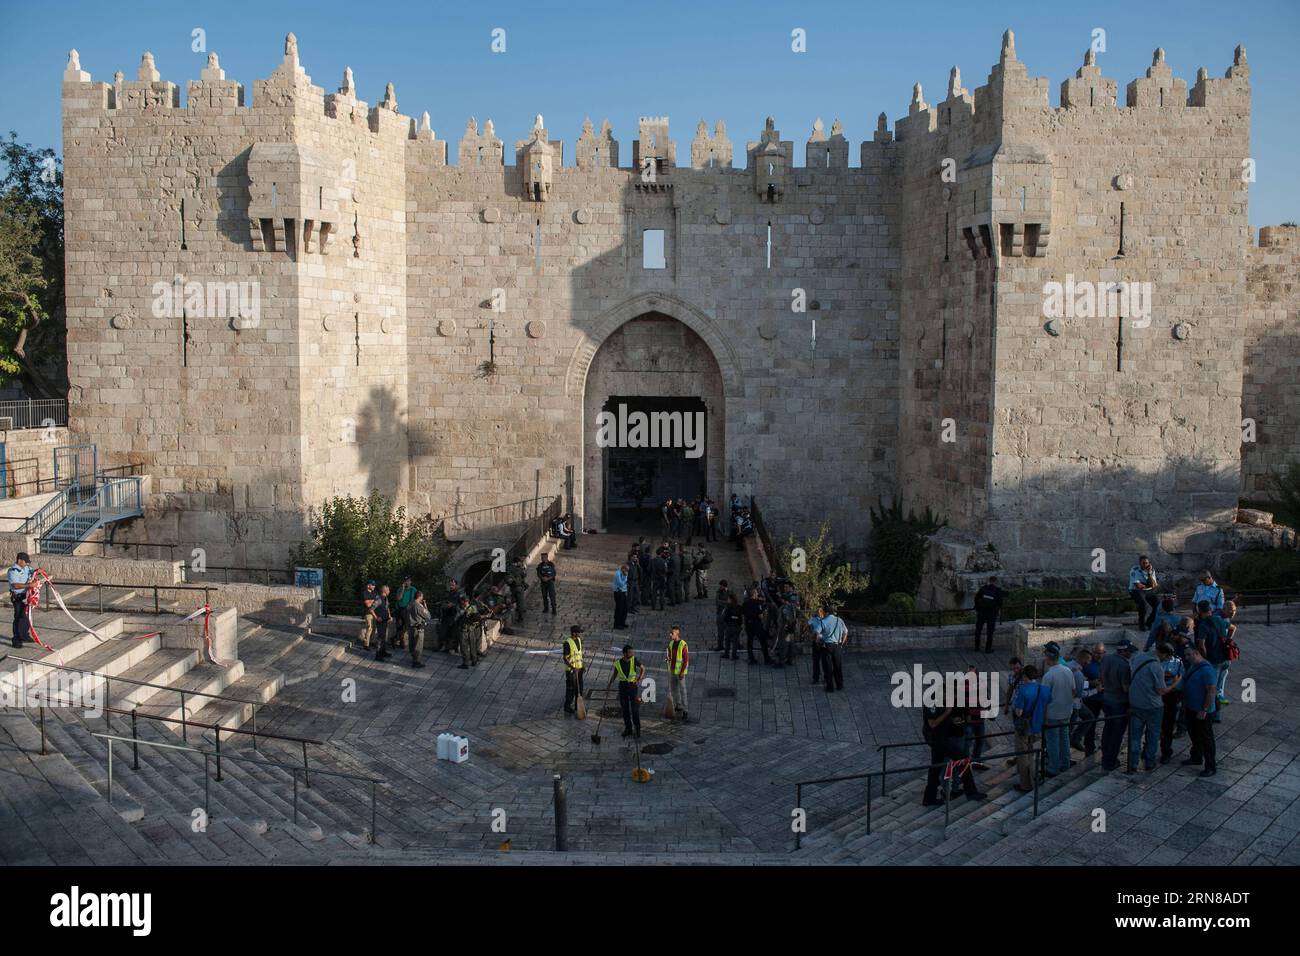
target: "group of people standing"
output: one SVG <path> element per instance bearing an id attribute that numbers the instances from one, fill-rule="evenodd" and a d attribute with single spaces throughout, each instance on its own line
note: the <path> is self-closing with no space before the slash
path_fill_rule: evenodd
<path id="1" fill-rule="evenodd" d="M 641 537 L 629 551 L 626 560 L 615 572 L 612 582 L 614 601 L 614 629 L 626 629 L 628 613 L 636 613 L 645 606 L 658 610 L 688 602 L 693 592 L 696 600 L 709 597 L 708 573 L 713 561 L 712 553 L 700 542 L 692 549 L 687 541 L 666 540 L 653 552 L 645 537 Z"/>

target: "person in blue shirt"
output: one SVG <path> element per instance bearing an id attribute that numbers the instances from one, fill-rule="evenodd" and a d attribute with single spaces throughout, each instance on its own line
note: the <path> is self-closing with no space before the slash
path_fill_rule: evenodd
<path id="1" fill-rule="evenodd" d="M 1216 748 L 1214 736 L 1214 718 L 1217 702 L 1217 673 L 1214 665 L 1205 658 L 1197 645 L 1189 645 L 1185 661 L 1186 673 L 1183 680 L 1183 702 L 1188 734 L 1191 741 L 1191 751 L 1189 757 L 1181 763 L 1184 767 L 1203 766 L 1200 776 L 1210 777 L 1216 774 Z"/>
<path id="2" fill-rule="evenodd" d="M 1193 594 L 1192 605 L 1198 607 L 1202 601 L 1207 601 L 1213 611 L 1219 611 L 1223 609 L 1225 601 L 1223 589 L 1215 582 L 1210 570 L 1204 570 L 1200 578 L 1200 583 Z"/>
<path id="3" fill-rule="evenodd" d="M 1203 600 L 1197 606 L 1197 619 L 1195 625 L 1195 643 L 1200 654 L 1215 668 L 1216 686 L 1216 697 L 1221 697 L 1217 690 L 1226 679 L 1229 662 L 1224 638 L 1228 635 L 1229 622 L 1219 614 L 1213 612 L 1209 600 Z M 1219 723 L 1219 716 L 1216 712 L 1212 722 Z"/>
<path id="4" fill-rule="evenodd" d="M 1129 581 L 1129 592 L 1137 607 L 1139 616 L 1138 627 L 1140 631 L 1149 627 L 1148 617 L 1153 616 L 1159 600 L 1158 589 L 1158 581 L 1155 570 L 1147 555 L 1140 555 L 1138 564 L 1130 570 Z"/>
<path id="5" fill-rule="evenodd" d="M 1018 754 L 1015 759 L 1019 774 L 1019 781 L 1014 788 L 1022 792 L 1030 792 L 1032 788 L 1031 772 L 1034 755 L 1020 752 L 1036 749 L 1040 742 L 1047 707 L 1051 694 L 1049 689 L 1038 683 L 1038 669 L 1032 665 L 1025 665 L 1022 670 L 1020 683 L 1011 704 L 1015 733 L 1015 749 Z"/>
<path id="6" fill-rule="evenodd" d="M 1148 638 L 1143 650 L 1148 652 L 1153 645 L 1161 639 L 1161 628 L 1166 625 L 1170 631 L 1165 639 L 1172 639 L 1172 635 L 1179 625 L 1181 618 L 1175 611 L 1176 603 L 1174 596 L 1168 595 L 1162 599 L 1160 608 L 1155 614 L 1149 631 Z"/>
<path id="7" fill-rule="evenodd" d="M 26 552 L 18 552 L 15 563 L 8 571 L 9 590 L 14 612 L 12 643 L 15 648 L 21 648 L 23 643 L 30 640 L 30 623 L 27 610 L 27 601 L 28 593 L 35 570 L 29 566 L 30 558 Z"/>
<path id="8" fill-rule="evenodd" d="M 1183 700 L 1181 684 L 1184 673 L 1183 663 L 1170 643 L 1163 641 L 1156 645 L 1156 654 L 1164 674 L 1166 685 L 1174 689 L 1163 697 L 1164 710 L 1160 734 L 1160 764 L 1167 764 L 1172 756 L 1172 741 L 1174 737 Z"/>
<path id="9" fill-rule="evenodd" d="M 822 646 L 825 686 L 826 692 L 842 691 L 844 687 L 842 664 L 842 654 L 844 645 L 847 639 L 847 627 L 842 619 L 833 614 L 826 605 L 818 606 L 817 615 L 813 620 L 820 621 L 816 632 L 816 638 Z"/>
<path id="10" fill-rule="evenodd" d="M 612 583 L 615 604 L 614 629 L 626 629 L 627 625 L 626 621 L 628 610 L 628 578 L 629 568 L 628 564 L 622 564 L 613 576 Z"/>

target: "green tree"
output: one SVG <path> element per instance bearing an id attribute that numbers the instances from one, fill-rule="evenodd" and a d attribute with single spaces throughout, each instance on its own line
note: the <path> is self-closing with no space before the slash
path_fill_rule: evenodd
<path id="1" fill-rule="evenodd" d="M 444 581 L 443 570 L 449 553 L 447 546 L 436 537 L 437 521 L 431 516 L 410 518 L 403 508 L 394 506 L 391 500 L 375 491 L 363 498 L 349 496 L 335 497 L 313 512 L 310 541 L 300 545 L 295 554 L 295 563 L 301 566 L 319 567 L 326 573 L 323 587 L 325 600 L 347 600 L 357 598 L 366 580 L 373 579 L 396 586 L 402 577 L 409 574 L 415 587 L 429 593 Z"/>
<path id="2" fill-rule="evenodd" d="M 869 584 L 868 576 L 855 574 L 832 541 L 828 524 L 823 523 L 815 537 L 799 539 L 792 534 L 779 550 L 779 562 L 803 600 L 805 609 L 813 611 L 821 604 L 835 605 L 850 593 L 866 590 Z"/>
<path id="3" fill-rule="evenodd" d="M 61 165 L 53 150 L 38 150 L 18 142 L 12 131 L 7 141 L 0 140 L 0 262 L 0 382 L 8 383 L 17 380 L 32 397 L 62 397 L 66 392 L 66 333 L 64 303 L 64 244 L 63 185 Z"/>
<path id="4" fill-rule="evenodd" d="M 920 586 L 924 565 L 924 555 L 928 538 L 947 524 L 946 519 L 940 519 L 928 506 L 920 517 L 910 507 L 904 515 L 902 502 L 896 499 L 889 506 L 879 501 L 879 508 L 870 508 L 870 515 L 873 528 L 871 547 L 872 589 L 877 600 L 882 602 L 897 594 L 916 595 Z"/>

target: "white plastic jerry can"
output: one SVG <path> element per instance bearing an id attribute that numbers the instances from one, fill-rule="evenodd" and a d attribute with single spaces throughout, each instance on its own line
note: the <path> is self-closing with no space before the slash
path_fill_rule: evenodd
<path id="1" fill-rule="evenodd" d="M 452 735 L 448 733 L 441 733 L 437 739 L 437 758 L 441 760 L 449 759 L 449 755 L 450 749 L 449 745 Z"/>
<path id="2" fill-rule="evenodd" d="M 469 756 L 469 741 L 467 737 L 452 736 L 449 746 L 449 754 L 448 759 L 452 762 L 459 763 L 467 761 Z"/>

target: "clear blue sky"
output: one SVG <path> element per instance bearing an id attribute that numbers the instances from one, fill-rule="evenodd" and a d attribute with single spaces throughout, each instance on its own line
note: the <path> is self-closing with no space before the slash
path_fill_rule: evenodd
<path id="1" fill-rule="evenodd" d="M 492 120 L 509 148 L 542 112 L 553 135 L 568 143 L 567 162 L 584 116 L 610 119 L 627 165 L 639 115 L 668 114 L 679 150 L 687 150 L 697 121 L 723 119 L 737 148 L 755 136 L 770 113 L 784 135 L 801 147 L 816 117 L 841 119 L 852 143 L 869 136 L 882 110 L 893 120 L 906 114 L 912 83 L 922 82 L 930 103 L 944 96 L 949 67 L 959 65 L 966 88 L 982 85 L 998 56 L 1001 31 L 1009 27 L 1016 32 L 1018 54 L 1035 76 L 1049 76 L 1055 104 L 1060 81 L 1075 71 L 1096 27 L 1106 30 L 1106 52 L 1098 58 L 1105 75 L 1119 81 L 1121 102 L 1127 81 L 1144 74 L 1156 46 L 1163 46 L 1175 74 L 1192 84 L 1199 65 L 1222 77 L 1237 42 L 1247 45 L 1253 85 L 1252 151 L 1259 176 L 1250 193 L 1250 220 L 1255 226 L 1300 219 L 1300 128 L 1296 89 L 1300 0 L 1048 2 L 795 2 L 561 0 L 557 3 L 316 0 L 312 2 L 46 2 L 0 0 L 0 132 L 16 131 L 21 141 L 57 148 L 61 144 L 59 86 L 68 48 L 76 47 L 93 78 L 110 82 L 116 69 L 134 79 L 142 51 L 152 50 L 162 77 L 184 87 L 204 66 L 205 54 L 191 51 L 193 28 L 203 28 L 228 77 L 241 81 L 251 98 L 253 80 L 267 77 L 281 58 L 284 33 L 296 32 L 304 68 L 328 92 L 338 87 L 344 66 L 353 67 L 360 97 L 374 104 L 393 81 L 402 113 L 415 116 L 428 109 L 439 136 L 455 144 L 469 115 Z M 796 26 L 807 30 L 808 53 L 792 54 L 789 35 Z M 507 52 L 491 53 L 490 32 L 506 29 Z"/>

